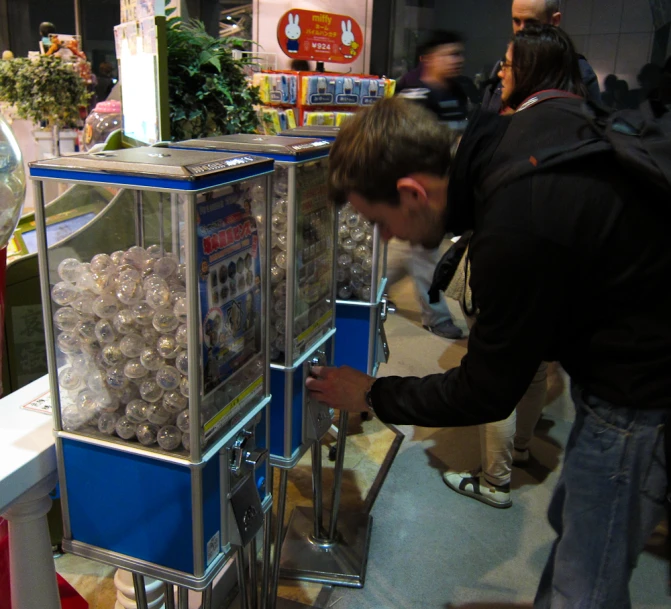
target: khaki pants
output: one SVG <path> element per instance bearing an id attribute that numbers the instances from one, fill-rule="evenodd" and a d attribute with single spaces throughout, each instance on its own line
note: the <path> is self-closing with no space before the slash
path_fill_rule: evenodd
<path id="1" fill-rule="evenodd" d="M 481 456 L 481 466 L 486 480 L 490 483 L 496 485 L 504 485 L 509 483 L 511 478 L 513 448 L 520 450 L 527 449 L 533 436 L 534 429 L 541 415 L 547 395 L 547 373 L 548 363 L 542 362 L 529 387 L 510 416 L 504 420 L 478 426 L 480 438 Z M 476 317 L 464 316 L 470 330 L 475 323 Z"/>

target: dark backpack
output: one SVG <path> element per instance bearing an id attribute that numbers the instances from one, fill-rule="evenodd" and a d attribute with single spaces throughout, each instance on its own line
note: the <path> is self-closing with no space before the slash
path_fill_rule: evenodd
<path id="1" fill-rule="evenodd" d="M 632 178 L 653 186 L 671 197 L 671 113 L 663 106 L 646 102 L 637 110 L 610 111 L 591 102 L 586 102 L 580 107 L 576 106 L 575 111 L 582 113 L 592 127 L 592 136 L 566 146 L 551 147 L 535 152 L 533 156 L 514 164 L 507 164 L 486 178 L 480 189 L 481 194 L 485 199 L 501 187 L 527 175 L 552 169 L 561 165 L 598 154 L 614 153 L 617 162 Z M 565 98 L 576 98 L 573 94 L 563 91 L 551 90 L 538 93 L 525 102 L 518 111 L 526 109 L 550 99 Z"/>

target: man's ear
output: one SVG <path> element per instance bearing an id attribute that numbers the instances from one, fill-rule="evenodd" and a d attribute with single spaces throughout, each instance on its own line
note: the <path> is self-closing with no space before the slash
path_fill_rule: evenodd
<path id="1" fill-rule="evenodd" d="M 562 14 L 561 12 L 557 12 L 552 15 L 550 22 L 550 24 L 556 27 L 559 27 L 561 22 Z"/>
<path id="2" fill-rule="evenodd" d="M 409 210 L 425 204 L 428 199 L 426 190 L 422 184 L 412 177 L 405 177 L 397 180 L 397 190 L 402 201 L 406 202 Z"/>

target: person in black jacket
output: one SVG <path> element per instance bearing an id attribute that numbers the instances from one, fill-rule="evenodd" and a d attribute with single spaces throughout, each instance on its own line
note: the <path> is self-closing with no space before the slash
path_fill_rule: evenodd
<path id="1" fill-rule="evenodd" d="M 512 7 L 512 25 L 514 34 L 531 25 L 551 25 L 558 27 L 562 19 L 561 6 L 560 0 L 513 0 Z M 499 76 L 501 60 L 496 65 L 490 77 L 490 84 L 486 87 L 483 95 L 482 108 L 497 113 L 507 110 L 501 99 L 502 84 Z M 584 56 L 579 56 L 578 61 L 583 82 L 587 90 L 588 99 L 597 103 L 601 103 L 601 95 L 597 76 Z"/>
<path id="2" fill-rule="evenodd" d="M 436 246 L 447 232 L 474 231 L 470 245 L 471 287 L 479 318 L 469 337 L 468 352 L 458 368 L 425 377 L 389 377 L 376 379 L 349 368 L 315 368 L 306 384 L 314 398 L 335 408 L 356 412 L 372 410 L 385 423 L 442 427 L 469 426 L 509 417 L 542 361 L 558 361 L 571 377 L 576 414 L 560 478 L 549 509 L 549 519 L 557 535 L 537 592 L 535 608 L 578 607 L 618 609 L 630 607 L 628 581 L 645 541 L 663 516 L 666 481 L 663 429 L 671 403 L 671 328 L 671 291 L 662 289 L 671 275 L 671 248 L 667 247 L 671 213 L 667 195 L 618 166 L 614 154 L 605 152 L 544 171 L 542 166 L 527 176 L 491 188 L 491 178 L 522 161 L 537 165 L 536 153 L 556 147 L 573 145 L 594 136 L 579 97 L 540 100 L 532 95 L 510 117 L 482 112 L 471 121 L 453 161 L 451 157 L 452 137 L 426 110 L 397 98 L 384 100 L 344 124 L 331 152 L 329 173 L 332 195 L 339 201 L 347 200 L 380 229 L 384 238 L 396 237 L 428 247 Z"/>

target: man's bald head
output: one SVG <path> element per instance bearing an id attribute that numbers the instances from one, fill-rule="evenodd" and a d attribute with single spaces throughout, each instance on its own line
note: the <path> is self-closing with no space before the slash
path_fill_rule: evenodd
<path id="1" fill-rule="evenodd" d="M 561 19 L 560 4 L 560 0 L 513 0 L 512 9 L 513 32 L 516 33 L 531 24 L 545 24 L 559 26 Z"/>

